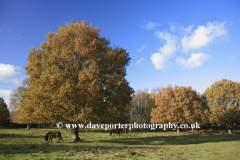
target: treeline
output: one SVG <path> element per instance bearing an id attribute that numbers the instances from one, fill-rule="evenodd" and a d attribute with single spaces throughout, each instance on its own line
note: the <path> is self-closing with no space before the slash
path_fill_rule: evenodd
<path id="1" fill-rule="evenodd" d="M 205 128 L 212 125 L 224 127 L 228 128 L 230 134 L 232 131 L 232 129 L 238 127 L 240 124 L 240 83 L 234 82 L 230 80 L 223 79 L 212 84 L 210 88 L 207 88 L 205 92 L 202 95 L 195 90 L 190 86 L 188 87 L 176 86 L 173 88 L 170 84 L 168 87 L 159 89 L 154 88 L 152 92 L 148 93 L 148 88 L 142 91 L 138 90 L 134 96 L 131 102 L 131 110 L 130 114 L 131 118 L 131 122 L 144 123 L 155 123 L 162 124 L 171 122 L 171 123 L 179 125 L 180 124 L 192 124 L 197 122 Z"/>
<path id="2" fill-rule="evenodd" d="M 198 122 L 205 128 L 208 126 L 215 126 L 212 128 L 228 128 L 230 133 L 233 128 L 237 128 L 240 124 L 240 83 L 234 82 L 230 80 L 223 79 L 212 84 L 202 95 L 192 88 L 191 86 L 187 87 L 177 86 L 173 87 L 170 85 L 165 88 L 153 88 L 149 93 L 148 88 L 141 90 L 137 90 L 133 96 L 128 110 L 123 113 L 119 112 L 119 114 L 124 114 L 126 121 L 123 123 L 131 123 L 135 122 L 140 124 L 145 123 L 157 123 L 162 124 L 170 122 L 177 124 L 190 124 Z M 9 110 L 2 97 L 0 100 L 0 125 L 4 127 L 16 127 L 16 128 L 25 126 L 29 129 L 31 124 L 36 124 L 31 127 L 39 126 L 34 119 L 25 118 L 22 113 L 22 110 L 20 106 L 20 100 L 22 92 L 26 91 L 29 84 L 27 79 L 25 79 L 22 85 L 15 90 L 12 91 L 10 98 L 10 104 L 12 111 L 10 117 Z M 38 124 L 45 124 L 45 126 L 55 123 L 49 121 L 42 121 Z"/>

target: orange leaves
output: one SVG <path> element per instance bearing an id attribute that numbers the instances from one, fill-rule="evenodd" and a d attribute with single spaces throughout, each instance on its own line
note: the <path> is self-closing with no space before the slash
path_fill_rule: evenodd
<path id="1" fill-rule="evenodd" d="M 168 88 L 162 88 L 162 91 L 158 95 L 155 100 L 158 107 L 152 110 L 151 117 L 152 117 L 151 122 L 154 123 L 165 123 L 169 122 L 188 123 L 201 122 L 205 120 L 202 102 L 200 95 L 197 95 L 196 91 L 194 89 L 193 91 L 191 87 L 181 87 L 175 86 L 174 90 L 170 85 Z M 203 118 L 198 118 L 200 117 L 199 114 Z"/>
<path id="2" fill-rule="evenodd" d="M 125 66 L 129 63 L 130 59 L 125 50 L 118 48 L 113 49 L 108 46 L 111 43 L 104 37 L 99 36 L 100 29 L 95 28 L 91 25 L 87 25 L 85 20 L 74 24 L 72 20 L 69 25 L 64 28 L 60 26 L 57 33 L 49 33 L 47 36 L 47 42 L 43 42 L 41 45 L 41 49 L 36 50 L 33 48 L 29 54 L 28 60 L 29 64 L 25 68 L 30 78 L 30 85 L 27 92 L 22 100 L 24 113 L 29 116 L 33 115 L 36 117 L 40 117 L 40 120 L 53 119 L 58 115 L 60 119 L 64 116 L 63 121 L 67 119 L 68 122 L 83 121 L 87 118 L 90 120 L 93 116 L 93 120 L 99 119 L 103 121 L 106 120 L 107 115 L 112 112 L 112 108 L 114 107 L 118 108 L 118 112 L 113 112 L 119 116 L 115 117 L 121 118 L 121 114 L 125 116 L 124 110 L 131 100 L 132 89 L 124 78 L 126 74 L 126 70 Z M 100 114 L 101 108 L 107 111 Z M 86 116 L 91 113 L 92 116 Z M 107 101 L 103 101 L 104 97 Z"/>

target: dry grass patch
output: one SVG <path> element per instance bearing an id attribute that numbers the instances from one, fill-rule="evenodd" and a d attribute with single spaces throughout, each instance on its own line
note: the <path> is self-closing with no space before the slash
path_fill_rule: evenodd
<path id="1" fill-rule="evenodd" d="M 46 153 L 46 151 L 40 151 L 37 153 L 42 154 Z"/>
<path id="2" fill-rule="evenodd" d="M 49 146 L 49 143 L 45 141 L 45 142 L 40 143 L 44 146 Z"/>
<path id="3" fill-rule="evenodd" d="M 33 149 L 34 148 L 39 148 L 34 145 L 31 145 L 27 148 Z"/>
<path id="4" fill-rule="evenodd" d="M 2 154 L 2 156 L 7 157 L 13 157 L 13 155 L 7 154 Z"/>
<path id="5" fill-rule="evenodd" d="M 175 153 L 178 155 L 183 155 L 183 152 L 178 152 L 180 153 Z"/>
<path id="6" fill-rule="evenodd" d="M 220 153 L 212 153 L 212 155 L 220 155 Z"/>

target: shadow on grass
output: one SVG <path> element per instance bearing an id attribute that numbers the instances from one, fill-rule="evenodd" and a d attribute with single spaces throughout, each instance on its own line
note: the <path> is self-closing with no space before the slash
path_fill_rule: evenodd
<path id="1" fill-rule="evenodd" d="M 89 152 L 102 150 L 109 151 L 118 151 L 129 148 L 131 149 L 133 148 L 136 149 L 147 149 L 151 148 L 158 149 L 162 149 L 166 147 L 159 146 L 155 147 L 143 146 L 133 147 L 131 148 L 131 146 L 121 146 L 114 144 L 116 145 L 111 144 L 106 146 L 95 144 L 97 145 L 89 145 L 89 143 L 85 141 L 85 145 L 78 145 L 81 143 L 70 143 L 73 145 L 55 144 L 48 143 L 48 145 L 42 144 L 16 144 L 18 145 L 12 144 L 8 144 L 0 145 L 0 155 L 9 154 L 7 155 L 22 154 L 27 154 L 29 155 L 34 154 L 55 153 L 59 151 L 63 153 L 68 152 L 74 152 L 89 151 Z"/>
<path id="2" fill-rule="evenodd" d="M 0 134 L 0 138 L 39 138 L 39 136 L 33 135 L 19 134 Z"/>
<path id="3" fill-rule="evenodd" d="M 110 133 L 110 130 L 96 129 L 79 129 L 79 133 Z"/>
<path id="4" fill-rule="evenodd" d="M 160 137 L 161 133 L 160 131 L 159 134 L 150 132 L 146 136 L 146 132 L 144 134 L 139 134 L 143 132 L 131 132 L 128 134 L 122 134 L 119 138 L 119 136 L 110 137 L 109 132 L 111 131 L 100 130 L 94 130 L 97 132 L 93 132 L 88 130 L 83 132 L 78 133 L 88 133 L 88 131 L 91 133 L 106 133 L 110 138 L 104 140 L 102 139 L 98 140 L 94 139 L 89 141 L 84 141 L 76 143 L 70 142 L 65 140 L 60 143 L 56 143 L 56 139 L 53 139 L 53 143 L 44 143 L 44 141 L 40 143 L 24 144 L 20 143 L 20 144 L 0 144 L 0 154 L 9 154 L 13 155 L 18 154 L 40 154 L 58 152 L 70 152 L 74 151 L 78 152 L 85 151 L 95 151 L 99 149 L 102 150 L 115 150 L 119 151 L 127 147 L 130 148 L 136 149 L 140 148 L 145 149 L 153 148 L 160 149 L 166 148 L 167 145 L 179 145 L 200 144 L 212 142 L 223 142 L 240 141 L 240 132 L 236 132 L 232 135 L 176 135 L 175 132 L 171 132 L 164 134 Z M 38 136 L 35 136 L 23 134 L 14 134 L 13 133 L 14 137 L 3 137 L 6 138 L 22 138 L 38 138 Z M 8 135 L 6 134 L 0 134 L 0 137 Z M 135 145 L 137 146 L 130 146 Z M 101 132 L 100 131 L 105 131 Z"/>
<path id="5" fill-rule="evenodd" d="M 111 140 L 100 140 L 97 142 L 102 143 L 116 143 L 126 145 L 183 145 L 196 144 L 200 144 L 212 142 L 223 142 L 236 141 L 240 141 L 239 133 L 232 135 L 181 135 L 177 136 L 175 135 L 163 136 L 143 137 L 137 136 L 139 135 L 135 133 L 137 137 L 132 138 L 132 136 L 127 138 L 118 138 Z"/>

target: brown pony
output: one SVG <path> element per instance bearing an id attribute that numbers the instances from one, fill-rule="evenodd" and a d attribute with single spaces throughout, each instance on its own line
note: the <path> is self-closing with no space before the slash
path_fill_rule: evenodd
<path id="1" fill-rule="evenodd" d="M 110 131 L 110 135 L 115 134 L 113 133 L 117 133 L 117 137 L 119 135 L 120 137 L 120 131 L 121 133 L 120 129 L 113 129 Z"/>
<path id="2" fill-rule="evenodd" d="M 124 132 L 128 134 L 128 129 L 126 128 L 121 128 L 120 130 L 121 134 Z"/>
<path id="3" fill-rule="evenodd" d="M 52 138 L 54 138 L 58 137 L 57 144 L 59 142 L 60 144 L 60 138 L 62 141 L 61 133 L 59 132 L 53 132 L 51 131 L 47 133 L 45 137 L 45 141 L 48 141 L 48 139 L 50 143 L 50 139 L 52 144 Z"/>

